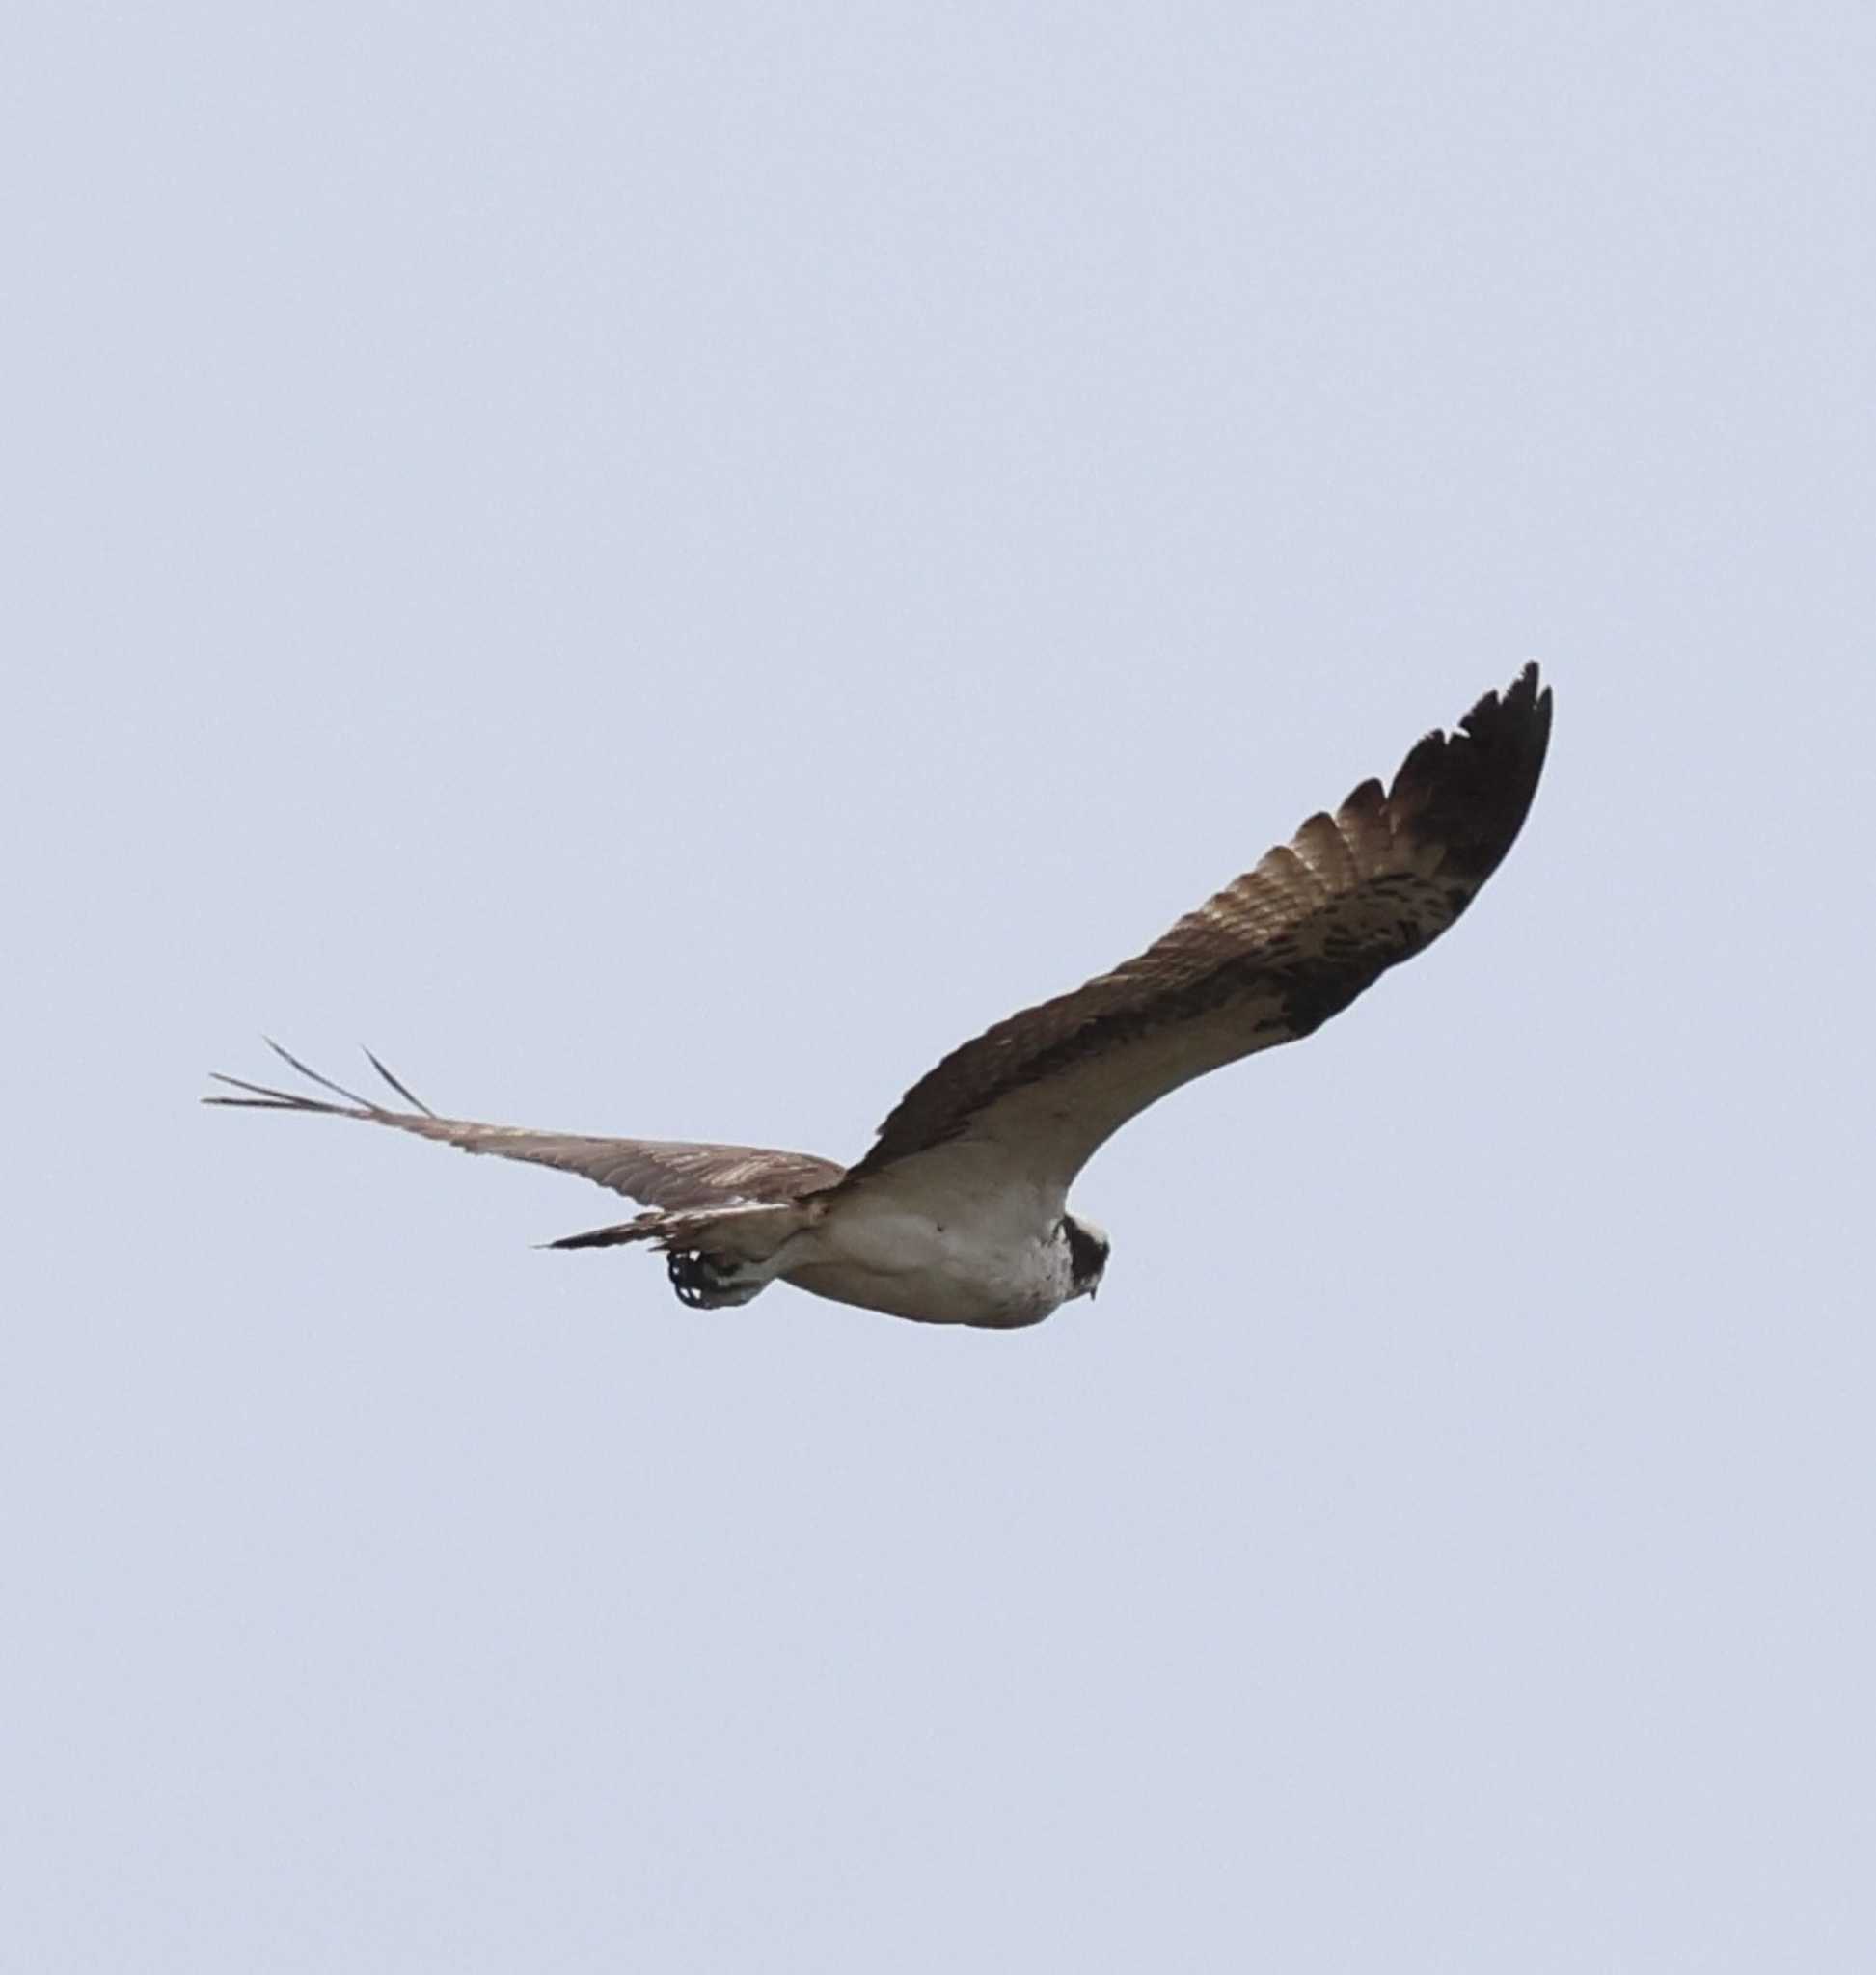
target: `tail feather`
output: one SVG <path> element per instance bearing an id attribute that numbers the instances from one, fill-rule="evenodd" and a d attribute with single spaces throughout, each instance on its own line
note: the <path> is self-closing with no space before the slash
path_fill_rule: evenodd
<path id="1" fill-rule="evenodd" d="M 820 1220 L 827 1204 L 812 1197 L 796 1203 L 755 1203 L 718 1209 L 650 1210 L 624 1222 L 559 1238 L 541 1246 L 558 1250 L 602 1248 L 648 1241 L 668 1252 L 705 1253 L 740 1262 L 766 1263 L 790 1237 Z"/>
<path id="2" fill-rule="evenodd" d="M 538 1244 L 542 1249 L 574 1250 L 602 1248 L 659 1239 L 662 1223 L 672 1217 L 652 1212 L 628 1221 Z"/>

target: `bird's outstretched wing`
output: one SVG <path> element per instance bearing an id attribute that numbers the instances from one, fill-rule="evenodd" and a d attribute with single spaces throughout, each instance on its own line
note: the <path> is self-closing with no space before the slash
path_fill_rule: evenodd
<path id="1" fill-rule="evenodd" d="M 1530 664 L 1503 694 L 1485 694 L 1450 736 L 1434 731 L 1410 750 L 1389 789 L 1371 779 L 1354 790 L 1336 813 L 1312 816 L 1292 839 L 1183 919 L 1139 956 L 1073 991 L 1011 1016 L 949 1055 L 907 1093 L 846 1184 L 962 1187 L 975 1193 L 1025 1183 L 1057 1204 L 1085 1160 L 1124 1123 L 1181 1084 L 1247 1054 L 1308 1035 L 1394 965 L 1424 949 L 1459 916 L 1510 847 L 1530 807 L 1547 748 L 1553 700 Z"/>
<path id="2" fill-rule="evenodd" d="M 390 1126 L 469 1151 L 540 1164 L 584 1177 L 648 1206 L 684 1210 L 791 1201 L 830 1186 L 843 1177 L 843 1167 L 813 1155 L 746 1147 L 560 1134 L 438 1117 L 367 1050 L 374 1069 L 413 1110 L 391 1110 L 336 1084 L 269 1040 L 268 1046 L 295 1070 L 344 1102 L 264 1087 L 215 1072 L 213 1079 L 243 1095 L 206 1096 L 204 1103 L 352 1118 Z"/>

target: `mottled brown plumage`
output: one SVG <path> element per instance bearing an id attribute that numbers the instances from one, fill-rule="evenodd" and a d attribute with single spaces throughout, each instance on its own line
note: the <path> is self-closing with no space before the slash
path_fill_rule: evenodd
<path id="1" fill-rule="evenodd" d="M 393 1111 L 338 1085 L 270 1041 L 267 1044 L 291 1068 L 347 1101 L 338 1104 L 216 1073 L 213 1079 L 248 1095 L 204 1098 L 211 1104 L 348 1117 L 381 1123 L 467 1151 L 543 1165 L 583 1177 L 647 1205 L 678 1211 L 723 1207 L 748 1201 L 797 1198 L 839 1180 L 845 1169 L 811 1155 L 746 1147 L 561 1134 L 436 1116 L 367 1051 L 367 1056 L 386 1082 L 419 1109 L 415 1112 Z"/>
<path id="2" fill-rule="evenodd" d="M 850 1178 L 855 1181 L 960 1136 L 996 1137 L 1000 1105 L 1018 1132 L 1050 1135 L 1044 1111 L 1074 1161 L 1052 1160 L 1065 1182 L 1111 1130 L 1181 1082 L 1245 1054 L 1309 1034 L 1392 966 L 1419 952 L 1457 918 L 1512 844 L 1534 797 L 1548 743 L 1552 701 L 1530 664 L 1505 693 L 1483 695 L 1450 737 L 1435 730 L 1411 749 L 1388 791 L 1373 779 L 1357 786 L 1336 813 L 1311 816 L 1291 840 L 1178 923 L 1139 956 L 1070 992 L 1012 1015 L 951 1053 L 907 1093 Z M 1043 1082 L 1057 1086 L 1017 1117 L 1014 1099 Z M 1126 1074 L 1128 1053 L 1156 1067 L 1139 1084 Z"/>

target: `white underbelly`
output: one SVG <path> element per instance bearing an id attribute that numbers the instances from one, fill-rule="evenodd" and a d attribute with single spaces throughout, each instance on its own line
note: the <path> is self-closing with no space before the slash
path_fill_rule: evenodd
<path id="1" fill-rule="evenodd" d="M 1034 1229 L 948 1224 L 860 1197 L 791 1243 L 780 1278 L 814 1294 L 918 1321 L 1001 1328 L 1022 1327 L 1041 1321 L 1063 1302 L 1070 1285 L 1057 1244 Z"/>

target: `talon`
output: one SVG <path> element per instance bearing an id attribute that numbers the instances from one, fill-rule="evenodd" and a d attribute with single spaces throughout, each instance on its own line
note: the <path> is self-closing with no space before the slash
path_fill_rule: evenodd
<path id="1" fill-rule="evenodd" d="M 750 1300 L 763 1287 L 763 1279 L 748 1280 L 748 1273 L 741 1264 L 693 1250 L 674 1250 L 667 1253 L 667 1272 L 679 1300 L 691 1309 L 737 1307 Z"/>
<path id="2" fill-rule="evenodd" d="M 720 1293 L 726 1285 L 725 1272 L 707 1256 L 697 1251 L 672 1251 L 667 1258 L 667 1272 L 679 1300 L 690 1308 L 706 1308 L 713 1294 Z"/>

